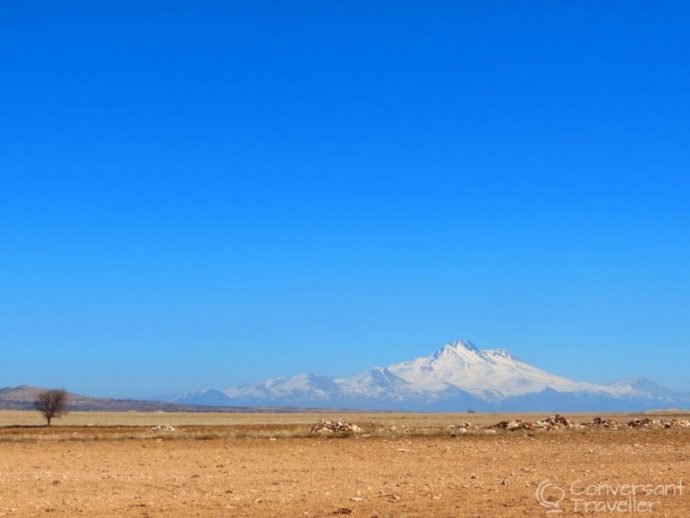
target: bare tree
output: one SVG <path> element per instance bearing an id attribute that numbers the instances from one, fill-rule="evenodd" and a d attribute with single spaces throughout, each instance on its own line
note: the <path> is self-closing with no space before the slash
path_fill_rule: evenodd
<path id="1" fill-rule="evenodd" d="M 64 390 L 48 390 L 39 393 L 34 403 L 34 408 L 41 413 L 45 418 L 49 427 L 53 418 L 58 418 L 66 412 L 68 401 L 68 393 Z"/>

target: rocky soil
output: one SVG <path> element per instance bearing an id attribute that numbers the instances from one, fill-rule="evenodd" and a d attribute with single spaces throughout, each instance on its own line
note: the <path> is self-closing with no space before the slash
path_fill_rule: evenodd
<path id="1" fill-rule="evenodd" d="M 465 433 L 428 436 L 371 436 L 367 433 L 313 435 L 306 437 L 191 440 L 158 438 L 119 440 L 37 440 L 0 442 L 0 516 L 97 516 L 101 517 L 214 516 L 306 517 L 347 515 L 367 517 L 502 517 L 545 516 L 546 508 L 538 504 L 535 493 L 544 481 L 566 489 L 572 484 L 671 484 L 690 481 L 690 429 L 647 423 L 624 424 L 617 430 L 607 421 L 592 421 L 590 427 L 554 433 L 533 433 L 522 424 L 513 431 L 494 429 L 490 435 L 477 425 L 469 425 Z M 688 517 L 690 499 L 687 493 L 658 497 L 658 506 L 647 516 Z M 609 514 L 575 513 L 567 506 L 561 516 L 605 516 Z M 568 427 L 557 418 L 539 426 Z M 166 438 L 181 432 L 165 430 Z M 336 422 L 322 426 L 341 428 Z M 466 428 L 461 421 L 456 430 Z"/>

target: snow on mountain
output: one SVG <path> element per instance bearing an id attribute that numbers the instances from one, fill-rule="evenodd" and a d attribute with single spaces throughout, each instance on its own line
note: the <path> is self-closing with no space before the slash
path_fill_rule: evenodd
<path id="1" fill-rule="evenodd" d="M 444 390 L 449 385 L 462 389 L 481 398 L 498 400 L 541 391 L 548 388 L 561 392 L 594 392 L 613 395 L 622 395 L 626 390 L 574 381 L 547 373 L 516 358 L 504 349 L 479 350 L 471 341 L 459 340 L 454 343 L 446 345 L 432 355 L 397 364 L 389 367 L 390 371 L 417 388 L 432 391 Z"/>
<path id="2" fill-rule="evenodd" d="M 267 398 L 289 402 L 312 401 L 326 401 L 338 392 L 338 386 L 331 378 L 309 374 L 302 374 L 287 378 L 271 378 L 255 384 L 239 386 L 225 390 L 224 394 L 231 399 L 254 400 L 262 400 Z"/>
<path id="3" fill-rule="evenodd" d="M 649 397 L 661 399 L 674 399 L 690 397 L 689 395 L 676 392 L 663 387 L 650 380 L 641 377 L 629 379 L 620 380 L 610 385 L 626 393 L 633 394 L 640 397 Z"/>
<path id="4" fill-rule="evenodd" d="M 431 410 L 456 411 L 471 408 L 478 410 L 589 410 L 606 409 L 635 410 L 669 405 L 690 407 L 690 396 L 673 393 L 645 379 L 623 381 L 608 385 L 580 382 L 548 373 L 514 357 L 504 349 L 481 350 L 468 340 L 459 340 L 444 346 L 432 354 L 385 367 L 376 367 L 348 377 L 336 378 L 306 374 L 285 378 L 272 378 L 256 383 L 229 388 L 221 392 L 209 391 L 209 400 L 198 394 L 180 400 L 207 404 L 232 405 L 291 406 L 367 409 Z"/>
<path id="5" fill-rule="evenodd" d="M 351 397 L 359 397 L 382 398 L 400 400 L 409 397 L 419 396 L 418 390 L 410 383 L 395 374 L 388 368 L 377 367 L 351 377 L 336 379 L 334 381 L 342 394 Z"/>

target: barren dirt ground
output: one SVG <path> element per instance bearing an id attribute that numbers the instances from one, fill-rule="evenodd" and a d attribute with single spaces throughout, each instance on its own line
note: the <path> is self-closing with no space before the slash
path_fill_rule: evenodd
<path id="1" fill-rule="evenodd" d="M 245 425 L 256 432 L 240 439 L 219 432 L 233 426 L 216 424 L 212 427 L 191 426 L 167 436 L 149 435 L 148 427 L 124 436 L 121 428 L 58 427 L 51 430 L 16 427 L 0 428 L 0 515 L 17 516 L 209 516 L 379 516 L 487 517 L 546 516 L 547 508 L 538 503 L 535 493 L 540 483 L 548 479 L 553 485 L 543 490 L 547 503 L 564 496 L 558 507 L 564 512 L 547 516 L 638 516 L 634 513 L 602 511 L 601 504 L 631 503 L 628 496 L 604 494 L 621 484 L 639 484 L 665 494 L 647 495 L 638 487 L 634 505 L 652 505 L 652 512 L 639 512 L 641 516 L 690 517 L 690 497 L 684 485 L 690 481 L 690 429 L 479 433 L 452 437 L 441 434 L 416 435 L 412 432 L 368 437 L 292 437 L 289 421 L 295 417 L 283 416 L 280 426 L 265 422 Z M 458 420 L 457 416 L 401 416 L 417 426 L 429 419 L 440 426 Z M 400 416 L 360 416 L 360 422 L 394 421 Z M 313 423 L 324 416 L 311 416 L 303 420 Z M 598 494 L 579 495 L 585 488 Z"/>

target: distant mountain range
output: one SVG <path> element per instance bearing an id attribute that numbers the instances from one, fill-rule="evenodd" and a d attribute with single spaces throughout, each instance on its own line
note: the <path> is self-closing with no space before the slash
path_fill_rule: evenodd
<path id="1" fill-rule="evenodd" d="M 266 408 L 254 406 L 250 408 L 225 405 L 221 406 L 211 406 L 203 404 L 190 404 L 160 401 L 98 398 L 68 393 L 68 411 L 129 411 L 152 412 L 159 411 L 172 412 L 274 412 L 296 411 L 299 409 L 288 409 Z M 46 389 L 44 388 L 25 385 L 20 386 L 0 388 L 0 410 L 31 410 L 38 394 Z"/>
<path id="2" fill-rule="evenodd" d="M 271 378 L 252 384 L 233 387 L 223 390 L 211 389 L 184 393 L 168 397 L 163 401 L 97 398 L 70 393 L 70 410 L 99 411 L 236 412 L 299 411 L 309 409 L 325 410 L 330 409 L 426 411 L 461 412 L 472 410 L 487 412 L 515 412 L 640 411 L 669 408 L 690 409 L 690 394 L 674 392 L 643 378 L 619 381 L 608 385 L 580 382 L 548 373 L 514 357 L 504 349 L 481 350 L 469 341 L 459 340 L 444 346 L 430 355 L 384 367 L 375 367 L 349 377 L 337 378 L 307 374 L 284 378 Z M 30 409 L 41 387 L 23 386 L 0 388 L 0 409 Z"/>
<path id="3" fill-rule="evenodd" d="M 677 393 L 644 379 L 623 380 L 609 385 L 580 382 L 547 373 L 513 356 L 504 349 L 481 350 L 469 341 L 459 340 L 444 346 L 430 355 L 384 367 L 376 367 L 350 377 L 338 378 L 305 374 L 284 378 L 272 378 L 255 383 L 221 390 L 212 389 L 185 393 L 173 397 L 170 401 L 179 404 L 217 406 L 257 406 L 323 408 L 343 408 L 367 410 L 450 411 L 572 411 L 637 411 L 662 408 L 690 408 L 690 394 Z"/>

